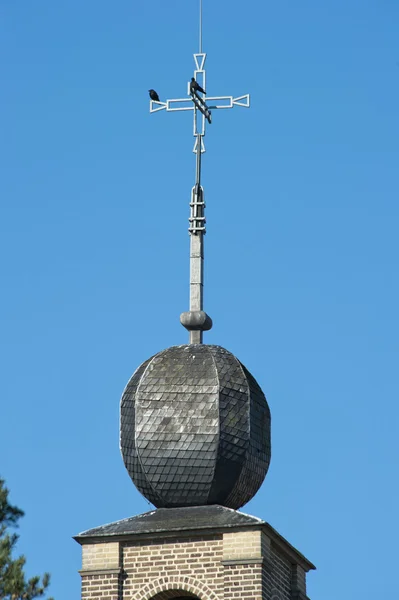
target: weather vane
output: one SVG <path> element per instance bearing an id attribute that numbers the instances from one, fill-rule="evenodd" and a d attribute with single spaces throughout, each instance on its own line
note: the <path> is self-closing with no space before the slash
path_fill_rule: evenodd
<path id="1" fill-rule="evenodd" d="M 206 73 L 205 69 L 206 55 L 203 51 L 202 44 L 202 0 L 199 0 L 199 52 L 194 54 L 195 69 L 194 74 L 187 86 L 187 98 L 168 99 L 163 103 L 154 89 L 149 90 L 150 98 L 150 114 L 164 110 L 168 112 L 193 111 L 193 133 L 195 140 L 193 151 L 196 155 L 196 180 L 191 194 L 189 226 L 190 240 L 190 310 L 181 314 L 180 319 L 181 323 L 189 332 L 189 344 L 198 344 L 203 342 L 203 332 L 212 328 L 212 320 L 203 310 L 204 237 L 206 230 L 204 191 L 201 185 L 201 157 L 205 150 L 204 138 L 206 130 L 206 123 L 212 124 L 212 111 L 218 109 L 231 109 L 235 106 L 250 107 L 250 98 L 249 94 L 237 97 L 229 96 L 206 96 Z"/>

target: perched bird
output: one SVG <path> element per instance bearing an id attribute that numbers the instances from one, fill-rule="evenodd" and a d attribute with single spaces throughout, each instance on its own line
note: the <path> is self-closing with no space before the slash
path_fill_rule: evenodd
<path id="1" fill-rule="evenodd" d="M 159 102 L 160 101 L 159 97 L 157 93 L 154 89 L 150 89 L 149 92 L 149 93 L 151 100 Z"/>
<path id="2" fill-rule="evenodd" d="M 206 94 L 205 90 L 198 84 L 194 77 L 192 77 L 191 80 L 190 86 L 190 90 L 196 92 L 200 92 L 204 94 Z"/>

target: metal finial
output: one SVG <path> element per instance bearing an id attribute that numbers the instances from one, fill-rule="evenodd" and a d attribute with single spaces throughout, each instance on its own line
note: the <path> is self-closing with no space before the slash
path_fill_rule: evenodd
<path id="1" fill-rule="evenodd" d="M 205 211 L 204 192 L 201 182 L 202 156 L 205 151 L 204 139 L 207 121 L 210 125 L 212 121 L 212 111 L 218 109 L 229 109 L 235 106 L 250 107 L 250 98 L 249 94 L 237 97 L 229 96 L 206 96 L 207 87 L 205 66 L 206 54 L 202 50 L 202 0 L 199 0 L 199 53 L 194 54 L 195 69 L 193 78 L 187 85 L 188 98 L 169 99 L 164 102 L 150 99 L 150 113 L 166 110 L 168 112 L 193 111 L 193 133 L 195 140 L 193 151 L 196 155 L 196 173 L 195 184 L 192 190 L 190 205 L 189 231 L 190 237 L 190 310 L 181 314 L 180 319 L 181 323 L 190 332 L 189 344 L 203 343 L 203 332 L 212 328 L 212 321 L 203 309 L 204 236 L 206 232 L 205 223 Z"/>

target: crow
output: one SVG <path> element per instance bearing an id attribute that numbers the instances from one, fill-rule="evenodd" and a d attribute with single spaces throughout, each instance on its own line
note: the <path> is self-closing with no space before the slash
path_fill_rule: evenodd
<path id="1" fill-rule="evenodd" d="M 149 93 L 151 100 L 159 102 L 160 101 L 159 97 L 157 93 L 154 89 L 150 89 L 149 92 Z"/>
<path id="2" fill-rule="evenodd" d="M 204 94 L 206 94 L 205 90 L 198 84 L 194 77 L 191 78 L 190 86 L 190 90 L 193 92 L 200 92 Z"/>

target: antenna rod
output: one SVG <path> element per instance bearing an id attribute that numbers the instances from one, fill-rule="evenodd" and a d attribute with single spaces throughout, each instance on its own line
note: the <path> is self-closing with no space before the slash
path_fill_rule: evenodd
<path id="1" fill-rule="evenodd" d="M 200 4 L 199 26 L 199 52 L 201 55 L 202 51 L 202 0 L 199 0 Z"/>

